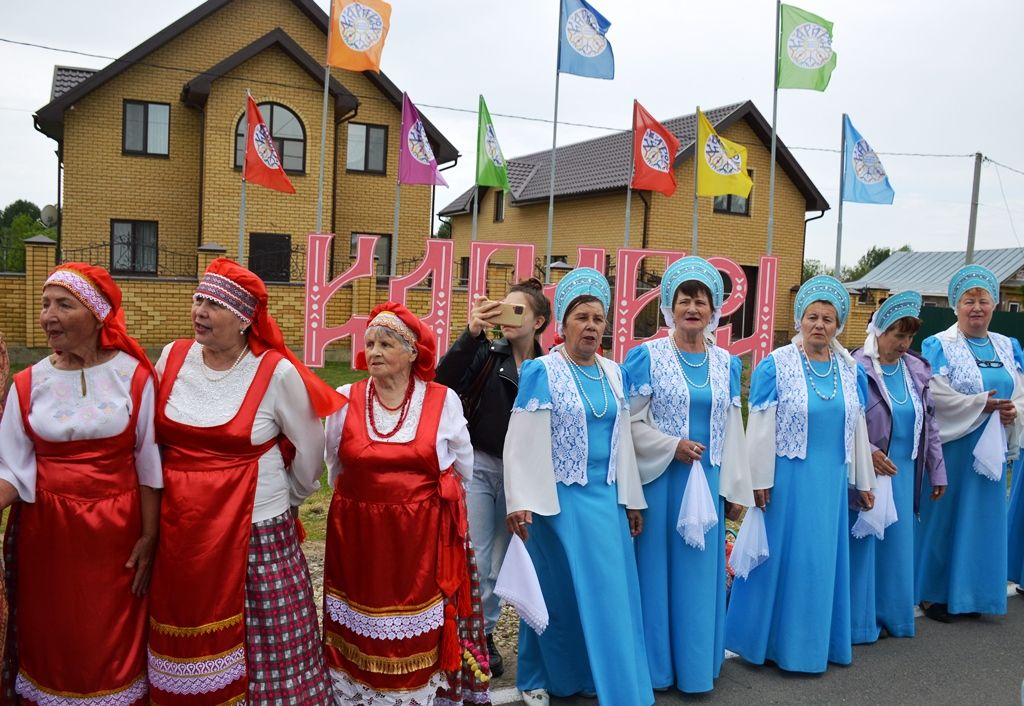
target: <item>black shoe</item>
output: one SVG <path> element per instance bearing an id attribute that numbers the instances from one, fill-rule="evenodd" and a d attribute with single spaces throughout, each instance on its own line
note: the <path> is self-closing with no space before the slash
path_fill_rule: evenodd
<path id="1" fill-rule="evenodd" d="M 922 609 L 926 617 L 939 622 L 946 623 L 952 622 L 952 618 L 948 612 L 946 604 L 938 603 L 931 603 L 926 609 L 922 603 Z"/>
<path id="2" fill-rule="evenodd" d="M 1022 595 L 1024 595 L 1024 586 L 1020 585 L 1018 585 L 1015 590 L 1016 590 L 1017 594 Z"/>
<path id="3" fill-rule="evenodd" d="M 486 636 L 488 652 L 489 665 L 492 678 L 496 679 L 501 677 L 504 672 L 503 659 L 500 653 L 494 643 L 492 634 Z"/>

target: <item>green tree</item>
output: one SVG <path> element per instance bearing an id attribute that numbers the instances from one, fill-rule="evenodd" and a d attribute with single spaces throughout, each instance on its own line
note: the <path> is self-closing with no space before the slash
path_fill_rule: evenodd
<path id="1" fill-rule="evenodd" d="M 856 280 L 863 277 L 887 259 L 895 252 L 906 252 L 911 250 L 910 245 L 904 245 L 897 250 L 887 247 L 872 246 L 865 254 L 860 257 L 855 265 L 851 267 L 844 267 L 842 270 L 842 275 L 841 279 L 845 282 Z"/>
<path id="2" fill-rule="evenodd" d="M 7 272 L 25 272 L 25 250 L 24 241 L 36 235 L 45 235 L 51 238 L 56 238 L 55 228 L 46 228 L 36 219 L 31 217 L 30 213 L 23 212 L 15 215 L 9 226 L 0 226 L 0 271 Z"/>
<path id="3" fill-rule="evenodd" d="M 25 214 L 29 216 L 30 220 L 35 221 L 40 218 L 40 209 L 36 204 L 24 199 L 18 199 L 7 206 L 2 212 L 2 216 L 0 216 L 0 227 L 7 228 L 11 227 L 15 219 L 20 215 Z"/>
<path id="4" fill-rule="evenodd" d="M 436 237 L 439 238 L 450 239 L 451 237 L 452 225 L 450 220 L 443 219 L 439 227 L 438 226 Z"/>
<path id="5" fill-rule="evenodd" d="M 822 262 L 816 259 L 807 259 L 803 263 L 801 282 L 802 283 L 813 277 L 823 274 L 830 274 L 831 270 Z"/>

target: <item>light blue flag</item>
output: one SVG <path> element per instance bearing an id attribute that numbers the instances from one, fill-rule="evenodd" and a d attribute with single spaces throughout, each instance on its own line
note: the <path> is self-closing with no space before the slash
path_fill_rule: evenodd
<path id="1" fill-rule="evenodd" d="M 584 0 L 561 0 L 560 33 L 558 71 L 586 77 L 606 79 L 614 79 L 614 59 L 611 45 L 605 36 L 610 26 L 610 22 Z"/>
<path id="2" fill-rule="evenodd" d="M 844 135 L 845 141 L 843 201 L 850 202 L 881 204 L 893 204 L 894 192 L 880 160 L 867 142 L 853 126 L 848 116 L 844 114 Z"/>

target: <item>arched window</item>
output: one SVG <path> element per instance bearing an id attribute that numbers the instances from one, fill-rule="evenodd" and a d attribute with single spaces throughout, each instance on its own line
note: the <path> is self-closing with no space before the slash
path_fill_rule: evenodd
<path id="1" fill-rule="evenodd" d="M 303 124 L 296 114 L 284 106 L 276 103 L 267 102 L 259 104 L 258 108 L 271 133 L 277 151 L 286 172 L 297 173 L 305 173 L 305 133 Z M 243 113 L 237 124 L 235 148 L 235 168 L 241 168 L 244 160 L 247 125 L 247 116 Z"/>

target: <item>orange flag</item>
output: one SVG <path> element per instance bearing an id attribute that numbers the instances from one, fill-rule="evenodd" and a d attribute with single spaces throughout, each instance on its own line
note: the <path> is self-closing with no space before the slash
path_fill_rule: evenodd
<path id="1" fill-rule="evenodd" d="M 371 70 L 379 73 L 381 56 L 385 40 L 389 30 L 391 6 L 382 0 L 332 0 L 328 42 L 327 62 L 329 66 L 355 71 Z"/>

